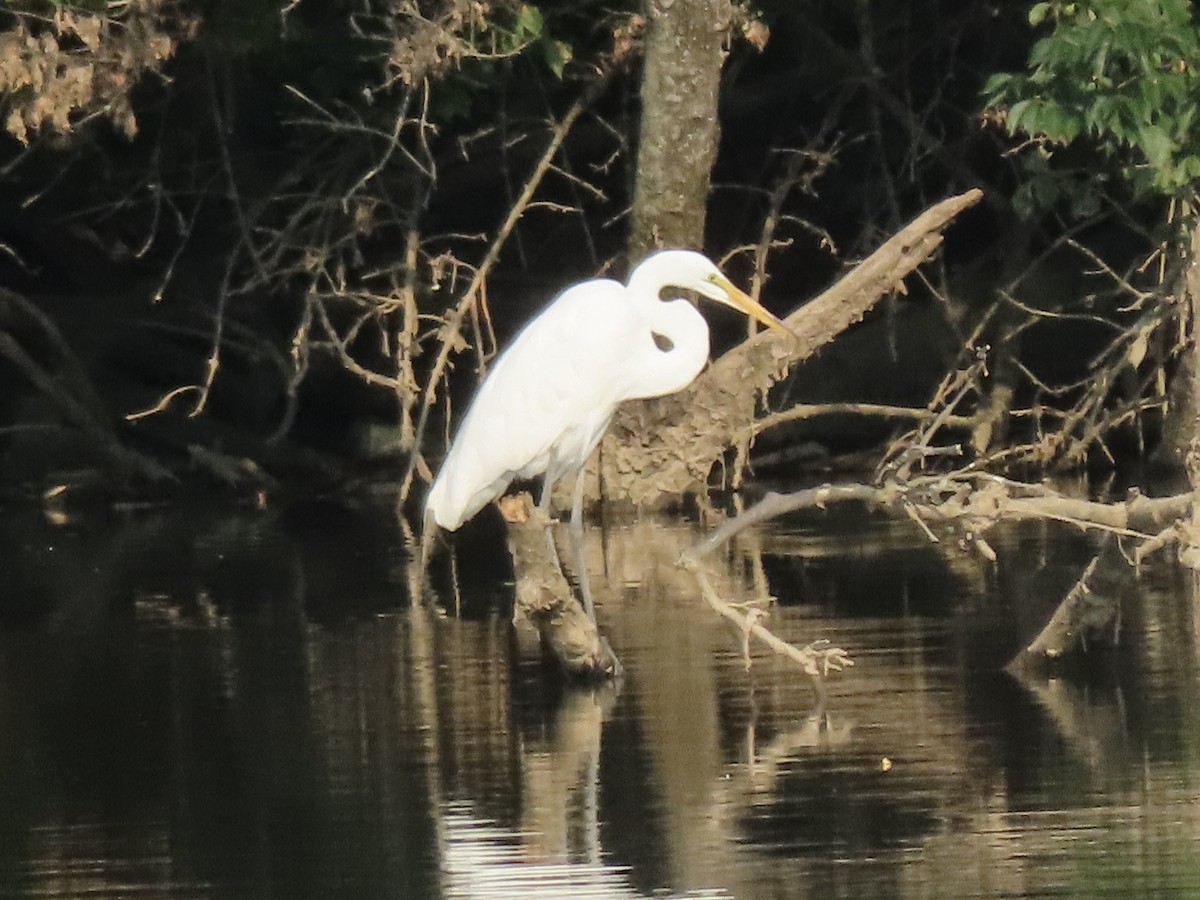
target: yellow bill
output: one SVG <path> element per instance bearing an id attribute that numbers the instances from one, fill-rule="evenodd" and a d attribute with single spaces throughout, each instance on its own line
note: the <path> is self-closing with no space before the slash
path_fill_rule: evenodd
<path id="1" fill-rule="evenodd" d="M 792 333 L 782 321 L 723 276 L 717 275 L 712 278 L 713 283 L 724 292 L 725 298 L 713 295 L 713 299 L 723 303 L 756 320 L 775 331 L 783 334 L 792 335 Z"/>

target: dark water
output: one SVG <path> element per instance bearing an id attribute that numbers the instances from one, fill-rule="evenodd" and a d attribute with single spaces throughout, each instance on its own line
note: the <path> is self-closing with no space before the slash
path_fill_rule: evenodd
<path id="1" fill-rule="evenodd" d="M 712 580 L 729 600 L 767 590 L 779 599 L 769 625 L 797 643 L 826 638 L 851 652 L 856 666 L 831 678 L 826 715 L 812 716 L 813 690 L 791 664 L 756 652 L 752 673 L 744 671 L 738 639 L 701 604 L 690 576 L 672 565 L 699 527 L 679 520 L 640 520 L 590 535 L 601 622 L 628 670 L 620 689 L 561 689 L 507 624 L 503 559 L 482 532 L 437 579 L 448 614 L 407 606 L 402 537 L 385 504 L 352 512 L 332 505 L 282 512 L 179 510 L 81 516 L 56 524 L 32 512 L 0 515 L 5 564 L 0 574 L 0 897 L 733 897 L 1200 896 L 1200 668 L 1191 582 L 1164 560 L 1114 584 L 1124 597 L 1123 651 L 1094 671 L 1069 678 L 1015 680 L 999 669 L 1084 568 L 1092 543 L 1067 528 L 1038 526 L 996 533 L 997 566 L 952 546 L 933 546 L 908 523 L 845 513 L 793 520 L 745 541 L 711 565 Z"/>

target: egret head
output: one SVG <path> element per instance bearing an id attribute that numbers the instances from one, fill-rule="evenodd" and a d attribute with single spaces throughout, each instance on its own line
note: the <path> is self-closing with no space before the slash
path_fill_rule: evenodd
<path id="1" fill-rule="evenodd" d="M 706 298 L 730 307 L 783 334 L 792 334 L 781 321 L 747 294 L 739 289 L 704 255 L 691 250 L 664 250 L 651 255 L 635 268 L 629 279 L 630 289 L 645 287 L 654 291 L 654 295 L 667 286 L 688 289 Z"/>

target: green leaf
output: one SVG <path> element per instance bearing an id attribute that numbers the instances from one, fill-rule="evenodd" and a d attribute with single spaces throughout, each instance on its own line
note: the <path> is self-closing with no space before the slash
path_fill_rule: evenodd
<path id="1" fill-rule="evenodd" d="M 1169 134 L 1157 125 L 1145 124 L 1138 130 L 1138 143 L 1151 166 L 1157 170 L 1167 166 L 1174 150 L 1175 146 Z"/>
<path id="2" fill-rule="evenodd" d="M 982 92 L 989 106 L 995 104 L 1001 97 L 1007 93 L 1010 87 L 1015 84 L 1016 78 L 1013 74 L 1001 72 L 989 76 L 982 88 Z"/>
<path id="3" fill-rule="evenodd" d="M 522 40 L 534 40 L 541 36 L 544 25 L 543 15 L 537 7 L 525 4 L 520 9 L 517 15 L 515 27 L 516 36 Z"/>
<path id="4" fill-rule="evenodd" d="M 564 41 L 554 40 L 546 40 L 542 42 L 543 56 L 547 66 L 557 78 L 561 79 L 565 66 L 573 57 L 573 48 Z"/>
<path id="5" fill-rule="evenodd" d="M 1075 216 L 1082 218 L 1091 217 L 1099 213 L 1101 205 L 1101 198 L 1095 190 L 1088 189 L 1089 185 L 1072 193 L 1071 198 L 1071 207 Z"/>
<path id="6" fill-rule="evenodd" d="M 1180 179 L 1184 184 L 1200 181 L 1200 156 L 1192 155 L 1188 155 L 1179 160 L 1178 169 Z"/>
<path id="7" fill-rule="evenodd" d="M 1089 171 L 1091 178 L 1119 173 L 1133 197 L 1174 195 L 1200 182 L 1200 24 L 1194 0 L 1028 0 L 1029 26 L 1039 29 L 1023 71 L 997 74 L 988 79 L 981 93 L 988 109 L 1001 111 L 1007 132 L 1042 137 L 1041 147 L 1051 152 L 1053 145 L 1078 143 L 1069 154 L 1054 155 L 1047 160 L 1043 178 L 1033 175 L 1033 154 L 1022 154 L 1027 180 L 1016 201 L 1032 214 L 1051 205 L 1083 211 L 1094 201 L 1076 174 Z"/>
<path id="8" fill-rule="evenodd" d="M 1020 128 L 1021 121 L 1033 101 L 1029 99 L 1016 102 L 1009 107 L 1006 117 L 1006 124 L 1010 134 L 1015 134 Z"/>

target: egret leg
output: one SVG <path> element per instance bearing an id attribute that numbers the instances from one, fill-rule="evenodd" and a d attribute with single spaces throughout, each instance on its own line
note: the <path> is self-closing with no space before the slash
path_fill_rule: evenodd
<path id="1" fill-rule="evenodd" d="M 584 559 L 583 544 L 582 498 L 584 483 L 584 475 L 582 467 L 577 474 L 573 495 L 572 512 L 568 529 L 572 551 L 572 560 L 580 590 L 584 609 L 591 620 L 595 622 L 594 605 Z M 552 488 L 557 478 L 552 478 L 548 470 L 539 500 L 538 507 L 549 519 L 549 511 Z M 551 528 L 547 526 L 546 533 L 547 542 L 553 558 L 559 559 Z"/>
<path id="2" fill-rule="evenodd" d="M 420 541 L 419 553 L 416 563 L 416 572 L 410 572 L 409 584 L 410 592 L 410 604 L 415 607 L 421 605 L 424 599 L 424 588 L 428 572 L 429 563 L 437 536 L 438 528 L 431 515 L 427 513 L 424 518 Z"/>
<path id="3" fill-rule="evenodd" d="M 546 523 L 545 533 L 548 547 L 553 559 L 558 560 L 557 548 L 554 542 L 553 533 L 553 521 L 550 515 L 550 502 L 553 484 L 556 479 L 552 479 L 550 472 L 548 471 L 544 480 L 538 504 L 538 508 L 542 514 Z"/>
<path id="4" fill-rule="evenodd" d="M 569 531 L 575 564 L 585 611 L 591 620 L 595 622 L 594 605 L 584 556 L 583 543 L 584 533 L 582 515 L 582 505 L 584 482 L 584 470 L 582 466 L 577 474 L 573 495 L 572 510 Z"/>

